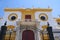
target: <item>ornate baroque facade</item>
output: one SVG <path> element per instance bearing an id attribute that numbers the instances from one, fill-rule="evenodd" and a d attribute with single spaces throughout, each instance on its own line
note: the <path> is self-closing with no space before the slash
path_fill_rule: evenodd
<path id="1" fill-rule="evenodd" d="M 51 27 L 52 25 L 53 31 L 53 32 L 55 40 L 57 40 L 55 39 L 59 40 L 60 36 L 59 37 L 60 33 L 59 34 L 60 30 L 59 32 L 60 28 L 60 18 L 53 18 L 52 13 L 52 9 L 50 8 L 13 8 L 15 9 L 11 8 L 6 8 L 4 9 L 5 13 L 4 16 L 0 21 L 1 21 L 1 25 L 0 26 L 3 25 L 6 20 L 7 22 L 7 29 L 8 27 L 5 38 L 3 39 L 7 40 L 11 39 L 9 40 L 49 40 L 49 35 L 47 33 L 46 29 L 48 26 L 47 27 L 47 23 L 48 21 Z M 12 30 L 11 34 L 11 38 L 10 35 L 10 30 L 9 32 L 10 28 Z M 3 22 L 2 23 L 2 21 L 3 21 Z M 10 38 L 9 39 L 9 37 L 10 37 Z"/>

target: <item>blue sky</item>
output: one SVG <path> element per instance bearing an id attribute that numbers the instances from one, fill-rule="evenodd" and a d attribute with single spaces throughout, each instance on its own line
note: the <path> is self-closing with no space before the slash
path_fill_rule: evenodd
<path id="1" fill-rule="evenodd" d="M 60 17 L 58 16 L 60 13 L 60 0 L 52 0 L 54 1 L 50 0 L 0 0 L 0 17 L 3 17 L 4 15 L 4 8 L 32 8 L 34 6 L 36 8 L 40 8 L 38 7 L 43 8 L 48 8 L 49 5 L 51 9 L 52 8 L 53 9 L 52 13 L 53 17 Z"/>

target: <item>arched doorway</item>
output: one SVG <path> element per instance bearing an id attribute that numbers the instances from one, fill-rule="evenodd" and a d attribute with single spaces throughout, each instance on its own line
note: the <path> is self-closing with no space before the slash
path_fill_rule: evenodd
<path id="1" fill-rule="evenodd" d="M 24 32 L 23 30 L 22 36 L 22 40 L 35 40 L 34 36 L 34 32 L 30 30 L 25 30 Z"/>

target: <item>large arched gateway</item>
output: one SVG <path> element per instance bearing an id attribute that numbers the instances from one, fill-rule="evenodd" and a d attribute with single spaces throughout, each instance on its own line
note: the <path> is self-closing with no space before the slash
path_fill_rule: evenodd
<path id="1" fill-rule="evenodd" d="M 29 30 L 25 30 L 24 32 L 23 30 L 22 36 L 22 40 L 35 40 L 34 33 L 33 31 Z"/>

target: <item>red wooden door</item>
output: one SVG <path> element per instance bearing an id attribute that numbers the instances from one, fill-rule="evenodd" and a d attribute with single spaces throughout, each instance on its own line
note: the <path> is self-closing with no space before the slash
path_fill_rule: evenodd
<path id="1" fill-rule="evenodd" d="M 25 15 L 25 19 L 31 19 L 31 15 Z"/>
<path id="2" fill-rule="evenodd" d="M 25 30 L 24 32 L 23 30 L 22 39 L 23 40 L 35 40 L 33 31 L 29 30 Z"/>

